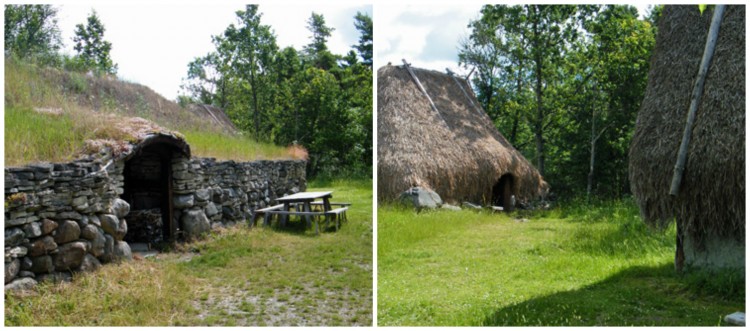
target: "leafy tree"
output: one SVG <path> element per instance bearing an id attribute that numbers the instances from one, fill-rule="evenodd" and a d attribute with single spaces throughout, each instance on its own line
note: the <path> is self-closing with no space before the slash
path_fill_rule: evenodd
<path id="1" fill-rule="evenodd" d="M 479 19 L 471 22 L 472 34 L 460 44 L 460 64 L 471 68 L 476 72 L 472 81 L 479 99 L 497 126 L 518 150 L 537 158 L 537 167 L 543 172 L 555 191 L 566 193 L 584 192 L 617 195 L 627 191 L 627 151 L 637 110 L 643 95 L 655 31 L 649 19 L 639 21 L 637 10 L 630 6 L 485 6 Z"/>
<path id="2" fill-rule="evenodd" d="M 257 140 L 267 136 L 268 130 L 268 122 L 266 118 L 273 92 L 271 72 L 274 57 L 278 49 L 276 38 L 270 26 L 261 24 L 262 15 L 258 11 L 258 5 L 246 5 L 245 11 L 236 11 L 239 27 L 232 24 L 227 28 L 222 36 L 215 37 L 214 40 L 219 56 L 231 64 L 227 69 L 232 77 L 236 77 L 240 93 L 235 95 L 236 105 L 242 105 L 251 111 L 253 134 Z"/>
<path id="3" fill-rule="evenodd" d="M 331 34 L 336 29 L 327 26 L 323 15 L 313 12 L 307 22 L 307 28 L 312 33 L 310 44 L 306 45 L 303 50 L 307 57 L 312 62 L 315 67 L 325 70 L 329 70 L 335 67 L 337 59 L 328 49 L 327 44 L 328 38 L 330 38 Z"/>
<path id="4" fill-rule="evenodd" d="M 357 12 L 354 23 L 355 27 L 360 33 L 359 41 L 358 44 L 353 46 L 362 58 L 363 63 L 368 66 L 372 67 L 373 59 L 372 60 L 373 53 L 372 49 L 373 43 L 373 27 L 372 18 L 365 13 Z"/>
<path id="5" fill-rule="evenodd" d="M 343 173 L 372 174 L 372 67 L 358 61 L 358 54 L 353 50 L 343 57 L 330 52 L 326 44 L 334 29 L 327 26 L 322 15 L 314 13 L 307 22 L 312 35 L 310 43 L 300 50 L 289 47 L 279 50 L 270 26 L 261 24 L 257 5 L 250 5 L 237 13 L 239 23 L 230 25 L 223 34 L 212 38 L 216 50 L 191 62 L 181 90 L 188 95 L 180 97 L 182 101 L 204 102 L 224 107 L 227 114 L 237 127 L 244 131 L 252 133 L 254 137 L 282 145 L 301 144 L 309 151 L 308 175 L 313 177 L 321 175 L 339 175 Z"/>
<path id="6" fill-rule="evenodd" d="M 50 59 L 55 55 L 62 45 L 59 29 L 57 25 L 57 14 L 58 10 L 50 5 L 5 5 L 5 51 L 23 58 L 27 58 L 32 56 Z"/>
<path id="7" fill-rule="evenodd" d="M 87 18 L 87 22 L 85 26 L 82 24 L 77 24 L 75 30 L 75 36 L 72 38 L 75 44 L 74 48 L 77 53 L 80 60 L 85 68 L 98 70 L 115 75 L 117 71 L 117 64 L 114 64 L 110 56 L 110 52 L 112 48 L 112 44 L 104 39 L 105 28 L 94 10 L 91 13 Z"/>
<path id="8" fill-rule="evenodd" d="M 554 85 L 559 73 L 557 69 L 569 46 L 577 35 L 576 15 L 578 12 L 576 6 L 564 5 L 525 5 L 521 6 L 489 5 L 483 7 L 481 21 L 471 23 L 480 30 L 473 36 L 479 45 L 483 45 L 485 51 L 494 52 L 500 58 L 499 62 L 491 63 L 487 68 L 491 70 L 480 74 L 492 76 L 484 94 L 491 109 L 495 86 L 493 82 L 495 75 L 490 72 L 505 66 L 505 73 L 514 69 L 509 67 L 517 63 L 516 87 L 520 89 L 523 85 L 523 76 L 527 77 L 534 93 L 535 103 L 530 122 L 536 146 L 537 169 L 544 176 L 546 155 L 545 148 L 545 130 L 552 122 L 552 113 L 556 109 L 546 104 L 545 95 Z M 470 62 L 471 53 L 467 53 L 464 58 Z M 491 55 L 484 54 L 484 58 L 488 59 Z M 511 81 L 506 77 L 505 82 Z"/>
<path id="9" fill-rule="evenodd" d="M 227 76 L 223 75 L 227 69 L 227 65 L 219 57 L 217 53 L 211 52 L 205 56 L 196 58 L 188 64 L 188 73 L 187 78 L 182 81 L 181 89 L 188 93 L 187 102 L 194 103 L 211 104 L 221 108 L 226 108 L 227 104 Z"/>

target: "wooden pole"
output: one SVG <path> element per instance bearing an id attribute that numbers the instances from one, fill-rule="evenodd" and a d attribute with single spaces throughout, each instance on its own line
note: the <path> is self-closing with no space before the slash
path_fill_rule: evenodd
<path id="1" fill-rule="evenodd" d="M 481 113 L 477 107 L 476 107 L 471 98 L 465 90 L 454 74 L 450 69 L 446 68 L 446 70 L 449 76 L 452 77 L 457 86 L 459 87 L 465 97 L 469 102 L 471 106 L 477 113 L 481 115 Z"/>
<path id="2" fill-rule="evenodd" d="M 414 73 L 411 68 L 409 63 L 404 59 L 402 59 L 404 66 L 407 70 L 421 91 L 427 98 L 432 108 L 437 114 L 443 122 L 445 124 L 445 120 L 443 119 L 436 106 L 422 85 L 418 78 Z"/>
<path id="3" fill-rule="evenodd" d="M 693 89 L 685 127 L 681 144 L 678 153 L 678 157 L 674 169 L 670 190 L 670 195 L 675 196 L 678 194 L 685 167 L 692 128 L 701 98 L 706 75 L 713 55 L 725 6 L 723 5 L 716 5 L 713 16 L 697 78 Z"/>

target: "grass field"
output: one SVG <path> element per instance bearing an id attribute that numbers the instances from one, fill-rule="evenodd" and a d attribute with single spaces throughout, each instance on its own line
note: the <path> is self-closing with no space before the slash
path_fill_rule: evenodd
<path id="1" fill-rule="evenodd" d="M 419 213 L 393 205 L 380 206 L 378 210 L 378 324 L 383 326 L 402 325 L 694 325 L 720 325 L 724 315 L 745 309 L 744 275 L 729 273 L 716 275 L 700 274 L 681 276 L 675 273 L 673 266 L 675 229 L 671 228 L 664 231 L 652 230 L 642 223 L 632 200 L 533 213 L 508 215 L 464 210 L 459 212 L 441 211 Z"/>
<path id="2" fill-rule="evenodd" d="M 5 295 L 5 326 L 32 325 L 141 326 L 213 325 L 223 326 L 264 325 L 372 325 L 372 181 L 352 181 L 311 183 L 310 190 L 333 190 L 335 201 L 353 202 L 348 212 L 348 220 L 339 231 L 328 231 L 316 236 L 313 230 L 305 230 L 303 222 L 293 222 L 286 228 L 248 228 L 241 225 L 212 234 L 203 240 L 182 245 L 173 252 L 161 254 L 156 258 L 106 265 L 96 272 L 77 275 L 71 284 L 43 284 L 34 292 L 23 295 Z"/>

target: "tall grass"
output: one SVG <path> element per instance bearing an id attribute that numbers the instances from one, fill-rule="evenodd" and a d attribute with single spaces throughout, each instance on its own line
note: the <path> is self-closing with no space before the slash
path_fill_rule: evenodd
<path id="1" fill-rule="evenodd" d="M 195 156 L 210 157 L 226 160 L 250 161 L 260 159 L 277 159 L 292 158 L 291 153 L 286 148 L 257 142 L 249 138 L 226 133 L 175 104 L 162 98 L 148 88 L 135 84 L 118 81 L 108 77 L 90 77 L 84 74 L 43 67 L 10 58 L 5 60 L 5 151 L 5 161 L 7 165 L 20 165 L 40 161 L 70 161 L 86 150 L 85 140 L 90 139 L 109 139 L 117 141 L 124 141 L 132 139 L 127 129 L 122 127 L 123 118 L 133 116 L 146 118 L 167 129 L 183 131 Z M 62 116 L 36 113 L 33 108 L 52 108 L 61 110 Z"/>
<path id="2" fill-rule="evenodd" d="M 235 136 L 226 134 L 208 131 L 200 131 L 191 130 L 182 132 L 191 148 L 191 154 L 207 157 L 212 157 L 222 160 L 241 160 L 274 159 L 287 159 L 292 158 L 287 149 L 282 147 L 267 143 L 258 142 L 248 137 L 239 135 Z"/>
<path id="3" fill-rule="evenodd" d="M 436 211 L 419 213 L 394 205 L 380 206 L 378 212 L 378 320 L 381 325 L 716 325 L 723 314 L 744 310 L 744 279 L 728 275 L 724 281 L 703 277 L 697 279 L 676 274 L 673 267 L 675 228 L 652 229 L 643 224 L 631 200 L 566 206 L 543 212 L 519 212 L 511 214 L 495 214 L 485 211 Z M 730 287 L 730 293 L 710 291 L 717 286 Z"/>

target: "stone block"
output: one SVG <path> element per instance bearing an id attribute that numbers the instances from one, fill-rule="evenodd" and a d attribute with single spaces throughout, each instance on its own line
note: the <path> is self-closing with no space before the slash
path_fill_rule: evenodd
<path id="1" fill-rule="evenodd" d="M 84 242 L 77 241 L 59 246 L 58 252 L 54 259 L 54 266 L 56 271 L 66 271 L 75 269 L 79 267 L 83 261 L 83 259 L 86 254 L 86 246 Z"/>
<path id="2" fill-rule="evenodd" d="M 31 278 L 18 278 L 9 283 L 5 285 L 5 292 L 16 292 L 27 291 L 33 289 L 37 285 L 37 281 Z"/>
<path id="3" fill-rule="evenodd" d="M 102 255 L 98 257 L 102 262 L 107 263 L 112 261 L 114 257 L 115 248 L 114 247 L 115 243 L 114 239 L 111 235 L 107 234 L 104 235 L 105 239 Z"/>
<path id="4" fill-rule="evenodd" d="M 184 231 L 187 237 L 191 238 L 197 236 L 210 230 L 210 222 L 203 211 L 204 210 L 190 210 L 186 212 L 182 215 L 180 219 L 183 231 Z"/>
<path id="5" fill-rule="evenodd" d="M 123 241 L 119 241 L 115 243 L 114 248 L 114 258 L 117 260 L 132 260 L 132 252 L 127 242 Z"/>
<path id="6" fill-rule="evenodd" d="M 116 237 L 119 230 L 120 221 L 115 215 L 109 214 L 104 214 L 99 217 L 101 223 L 101 227 L 104 231 L 106 233 L 115 237 Z"/>
<path id="7" fill-rule="evenodd" d="M 37 274 L 42 273 L 47 273 L 51 272 L 55 269 L 51 255 L 45 255 L 37 257 L 30 257 L 31 262 L 31 266 L 28 271 L 33 272 Z"/>
<path id="8" fill-rule="evenodd" d="M 193 207 L 195 203 L 194 195 L 192 194 L 189 194 L 185 195 L 175 195 L 173 199 L 173 207 L 176 209 L 181 209 Z"/>
<path id="9" fill-rule="evenodd" d="M 6 223 L 5 236 L 5 246 L 15 246 L 21 244 L 25 238 L 26 234 L 22 229 L 17 227 L 8 228 Z"/>
<path id="10" fill-rule="evenodd" d="M 58 214 L 55 218 L 58 220 L 63 220 L 67 219 L 76 220 L 81 220 L 82 216 L 80 213 L 72 211 L 66 211 L 68 212 L 64 212 L 58 213 Z"/>
<path id="11" fill-rule="evenodd" d="M 31 247 L 29 254 L 30 256 L 35 257 L 47 254 L 57 249 L 58 245 L 51 236 L 45 236 L 41 238 L 32 242 Z"/>
<path id="12" fill-rule="evenodd" d="M 54 235 L 55 242 L 58 244 L 62 244 L 70 242 L 76 240 L 80 237 L 81 232 L 80 227 L 77 222 L 68 220 L 60 223 L 60 224 Z"/>
<path id="13" fill-rule="evenodd" d="M 83 272 L 95 271 L 97 269 L 101 266 L 101 264 L 99 260 L 91 254 L 86 254 L 88 255 L 85 255 L 81 264 L 78 270 L 78 271 Z"/>
<path id="14" fill-rule="evenodd" d="M 28 253 L 28 248 L 23 246 L 17 246 L 10 248 L 6 247 L 6 256 L 8 256 L 11 258 L 21 258 L 27 255 Z"/>
<path id="15" fill-rule="evenodd" d="M 130 206 L 127 202 L 119 198 L 114 200 L 113 201 L 110 208 L 110 213 L 121 219 L 125 217 L 129 212 L 130 210 Z"/>
<path id="16" fill-rule="evenodd" d="M 197 202 L 204 202 L 208 201 L 211 197 L 212 193 L 210 189 L 200 189 L 195 192 L 195 198 Z"/>
<path id="17" fill-rule="evenodd" d="M 13 280 L 18 274 L 20 271 L 21 264 L 21 260 L 19 259 L 14 259 L 9 263 L 5 263 L 5 284 L 7 284 Z"/>
<path id="18" fill-rule="evenodd" d="M 42 235 L 42 229 L 41 222 L 33 222 L 28 224 L 23 227 L 23 230 L 26 235 L 27 238 L 34 238 L 38 237 Z"/>
<path id="19" fill-rule="evenodd" d="M 44 219 L 42 222 L 42 234 L 45 235 L 50 234 L 50 233 L 58 228 L 58 223 L 53 221 L 49 219 Z"/>

